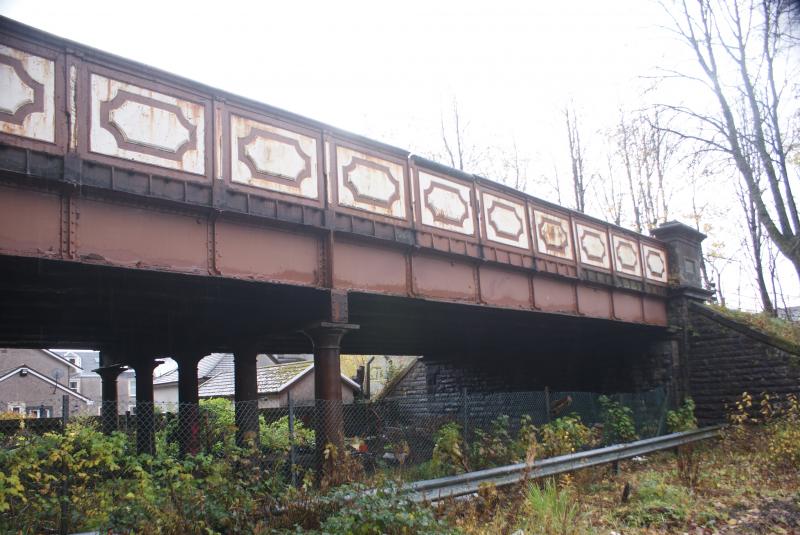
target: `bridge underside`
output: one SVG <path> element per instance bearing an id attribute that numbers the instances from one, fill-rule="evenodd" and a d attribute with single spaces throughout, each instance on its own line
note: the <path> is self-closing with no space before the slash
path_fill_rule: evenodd
<path id="1" fill-rule="evenodd" d="M 277 284 L 91 265 L 72 262 L 0 255 L 0 301 L 2 305 L 0 328 L 0 346 L 101 348 L 123 344 L 141 348 L 143 358 L 172 355 L 189 345 L 209 351 L 232 351 L 242 339 L 254 340 L 260 351 L 274 353 L 311 353 L 311 342 L 298 330 L 326 316 L 331 304 L 331 291 Z M 346 296 L 350 322 L 362 327 L 342 339 L 342 351 L 350 353 L 478 357 L 507 355 L 529 359 L 585 357 L 588 361 L 639 352 L 666 331 L 658 327 L 571 316 L 353 292 Z"/>

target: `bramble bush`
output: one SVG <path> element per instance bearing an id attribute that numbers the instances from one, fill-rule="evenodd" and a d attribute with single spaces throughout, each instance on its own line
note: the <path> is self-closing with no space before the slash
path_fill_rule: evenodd
<path id="1" fill-rule="evenodd" d="M 601 413 L 603 424 L 603 443 L 608 445 L 635 441 L 638 437 L 636 431 L 632 410 L 618 402 L 606 396 L 600 396 L 598 400 L 601 407 Z"/>
<path id="2" fill-rule="evenodd" d="M 540 449 L 543 458 L 573 453 L 591 444 L 592 438 L 591 430 L 583 424 L 580 417 L 576 414 L 571 414 L 557 419 L 542 426 L 540 431 L 541 439 Z"/>

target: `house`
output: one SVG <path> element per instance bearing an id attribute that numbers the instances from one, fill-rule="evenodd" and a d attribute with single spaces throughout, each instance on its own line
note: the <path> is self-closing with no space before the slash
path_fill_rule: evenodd
<path id="1" fill-rule="evenodd" d="M 4 411 L 23 414 L 29 417 L 41 418 L 58 416 L 62 415 L 64 395 L 69 400 L 68 409 L 68 415 L 84 414 L 91 411 L 94 404 L 92 400 L 78 393 L 74 390 L 50 377 L 45 373 L 27 365 L 23 364 L 0 372 L 0 402 Z"/>
<path id="2" fill-rule="evenodd" d="M 100 375 L 92 371 L 100 367 L 100 352 L 91 350 L 64 350 L 54 349 L 49 351 L 57 354 L 63 358 L 78 365 L 80 370 L 71 376 L 69 386 L 79 393 L 95 402 L 95 412 L 99 414 L 102 398 L 102 381 Z M 135 374 L 132 369 L 127 369 L 118 376 L 117 383 L 117 397 L 119 414 L 123 414 L 127 411 L 133 411 L 136 403 L 135 397 L 136 391 Z"/>
<path id="3" fill-rule="evenodd" d="M 154 396 L 154 401 L 163 412 L 175 412 L 178 404 L 178 382 L 179 372 L 177 362 L 170 358 L 163 358 L 164 362 L 155 369 L 153 382 Z M 201 359 L 198 363 L 197 372 L 198 384 L 202 385 L 213 376 L 228 372 L 232 374 L 234 369 L 234 355 L 229 353 L 213 353 Z M 258 355 L 258 366 L 276 362 L 277 357 L 263 355 Z"/>
<path id="4" fill-rule="evenodd" d="M 314 400 L 314 366 L 312 361 L 298 361 L 282 364 L 274 364 L 266 366 L 262 366 L 257 369 L 257 379 L 259 400 L 258 404 L 259 408 L 267 408 L 284 407 L 288 405 L 287 395 L 291 395 L 294 402 L 301 402 Z M 200 398 L 216 398 L 220 397 L 232 399 L 234 395 L 234 372 L 221 372 L 200 385 L 199 394 Z M 343 403 L 352 403 L 356 395 L 360 390 L 359 384 L 342 374 L 341 379 Z"/>
<path id="5" fill-rule="evenodd" d="M 22 412 L 32 416 L 61 416 L 61 397 L 64 389 L 76 394 L 71 412 L 99 414 L 101 397 L 101 380 L 99 375 L 91 371 L 99 366 L 99 352 L 83 350 L 35 349 L 0 348 L 0 377 L 5 377 L 4 381 L 0 382 L 0 411 Z M 131 391 L 131 384 L 135 385 L 133 370 L 122 373 L 118 379 L 119 405 L 121 413 L 129 409 L 136 390 Z M 28 376 L 32 381 L 23 381 Z"/>

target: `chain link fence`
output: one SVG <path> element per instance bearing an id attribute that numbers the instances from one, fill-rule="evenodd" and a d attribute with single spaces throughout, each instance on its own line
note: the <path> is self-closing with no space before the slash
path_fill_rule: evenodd
<path id="1" fill-rule="evenodd" d="M 94 408 L 99 416 L 82 414 L 51 417 L 18 419 L 18 415 L 7 413 L 0 423 L 0 438 L 6 448 L 18 433 L 62 432 L 65 422 L 81 422 L 106 432 L 118 431 L 126 436 L 133 451 L 153 454 L 160 450 L 175 454 L 220 453 L 230 446 L 255 445 L 265 458 L 265 466 L 281 464 L 313 470 L 326 445 L 318 440 L 318 436 L 359 458 L 368 472 L 386 468 L 409 468 L 431 461 L 442 429 L 456 429 L 465 448 L 495 433 L 507 440 L 517 436 L 522 428 L 542 427 L 565 416 L 576 415 L 587 428 L 599 431 L 606 418 L 600 393 L 536 391 L 497 393 L 471 393 L 464 390 L 457 393 L 372 401 L 358 401 L 349 404 L 309 400 L 295 401 L 287 397 L 283 406 L 264 408 L 257 402 L 235 402 L 220 398 L 203 400 L 198 404 L 140 403 L 131 411 L 120 412 L 116 403 Z M 627 409 L 639 439 L 663 434 L 668 401 L 666 388 L 658 388 L 646 392 L 609 395 L 604 397 Z"/>
<path id="2" fill-rule="evenodd" d="M 9 516 L 27 510 L 34 494 L 44 511 L 55 502 L 62 512 L 30 514 L 39 532 L 62 532 L 87 520 L 74 510 L 108 492 L 118 492 L 142 470 L 149 470 L 151 484 L 165 492 L 176 482 L 169 479 L 173 466 L 195 477 L 210 477 L 211 466 L 219 465 L 226 480 L 240 478 L 267 496 L 277 488 L 336 485 L 349 482 L 372 484 L 388 478 L 408 482 L 529 460 L 532 450 L 539 458 L 598 446 L 618 438 L 606 432 L 619 426 L 620 414 L 631 424 L 626 440 L 664 434 L 668 399 L 665 387 L 645 392 L 604 396 L 595 393 L 542 391 L 497 393 L 458 393 L 347 403 L 285 399 L 281 406 L 264 407 L 257 401 L 236 403 L 224 398 L 202 400 L 196 404 L 138 403 L 134 410 L 121 412 L 116 404 L 100 404 L 89 414 L 70 414 L 69 405 L 62 406 L 60 418 L 49 413 L 4 412 L 0 416 L 0 475 L 7 481 L 16 481 L 18 506 L 0 510 L 0 524 L 15 524 Z M 61 530 L 37 520 L 46 517 L 60 520 Z M 114 527 L 113 506 L 109 517 L 94 523 Z M 120 499 L 133 500 L 136 494 L 127 493 Z"/>

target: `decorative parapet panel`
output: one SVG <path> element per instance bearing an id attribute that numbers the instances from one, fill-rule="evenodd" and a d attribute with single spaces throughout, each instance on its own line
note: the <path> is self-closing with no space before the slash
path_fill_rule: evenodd
<path id="1" fill-rule="evenodd" d="M 619 274 L 641 279 L 642 273 L 639 249 L 636 240 L 616 233 L 612 233 L 612 256 L 614 260 L 614 268 Z"/>
<path id="2" fill-rule="evenodd" d="M 336 140 L 327 144 L 327 155 L 331 172 L 329 176 L 331 183 L 329 203 L 345 208 L 367 212 L 407 222 L 410 218 L 407 193 L 408 187 L 407 159 L 402 160 L 342 141 Z"/>
<path id="3" fill-rule="evenodd" d="M 475 217 L 472 198 L 472 184 L 465 184 L 460 181 L 424 170 L 415 167 L 418 202 L 419 222 L 428 227 L 440 230 L 452 232 L 468 236 L 475 236 Z"/>
<path id="4" fill-rule="evenodd" d="M 53 60 L 6 45 L 0 45 L 0 131 L 7 134 L 44 142 L 54 143 L 56 136 L 56 91 L 56 66 Z"/>
<path id="5" fill-rule="evenodd" d="M 573 254 L 572 239 L 569 220 L 568 218 L 558 214 L 537 209 L 532 209 L 534 233 L 536 237 L 536 249 L 538 253 L 553 256 L 562 259 L 572 261 L 574 258 Z"/>
<path id="6" fill-rule="evenodd" d="M 90 95 L 89 151 L 96 153 L 200 175 L 206 174 L 205 147 L 206 113 L 203 105 L 160 92 L 93 73 L 89 75 Z"/>
<path id="7" fill-rule="evenodd" d="M 230 176 L 231 182 L 264 190 L 278 192 L 310 199 L 319 200 L 321 195 L 319 165 L 319 142 L 317 138 L 291 130 L 240 116 L 232 113 L 229 118 L 230 122 Z"/>
<path id="8" fill-rule="evenodd" d="M 575 226 L 576 230 L 576 238 L 578 246 L 579 256 L 581 263 L 597 268 L 609 271 L 610 267 L 609 248 L 606 230 L 580 222 L 576 222 Z"/>
<path id="9" fill-rule="evenodd" d="M 485 238 L 489 241 L 526 250 L 530 250 L 530 242 L 524 203 L 510 197 L 481 190 L 480 192 L 481 198 L 482 214 L 484 222 L 483 228 Z"/>

